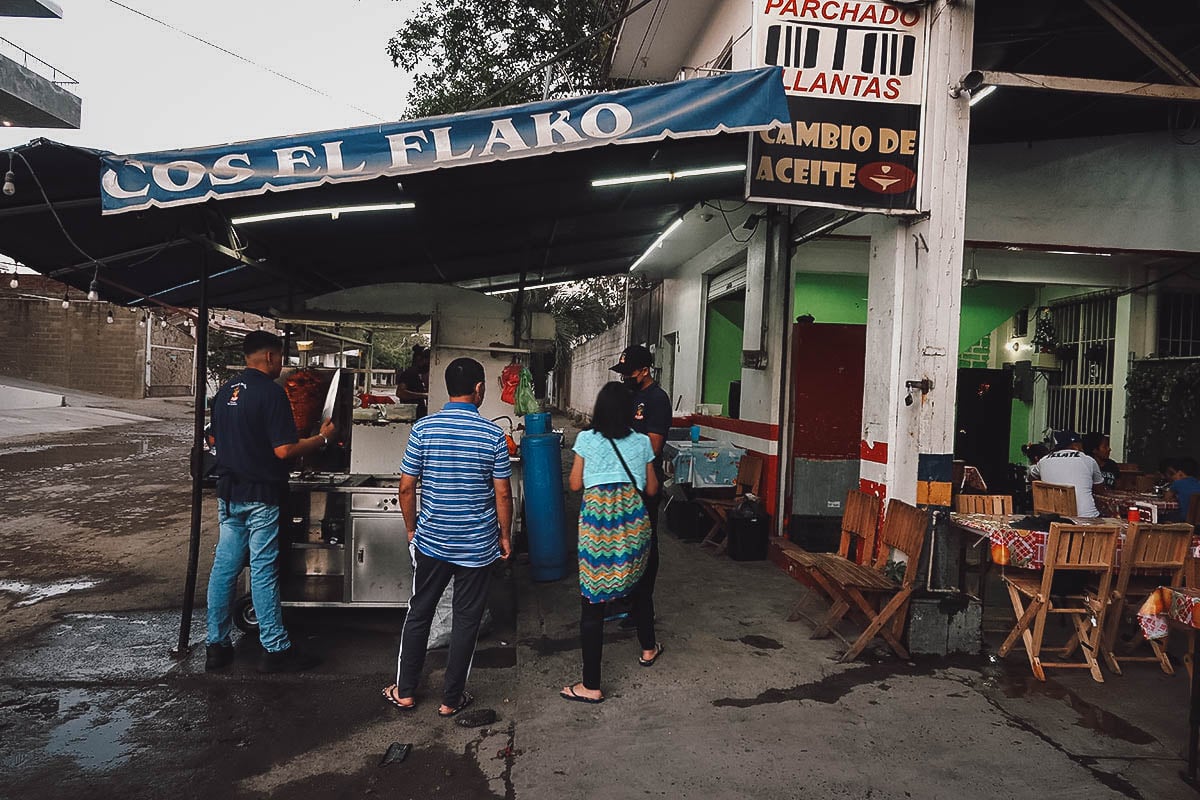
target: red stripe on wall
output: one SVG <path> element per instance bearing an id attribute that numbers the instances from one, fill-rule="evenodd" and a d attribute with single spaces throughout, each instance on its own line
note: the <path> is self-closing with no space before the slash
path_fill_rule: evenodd
<path id="1" fill-rule="evenodd" d="M 749 436 L 770 441 L 777 441 L 779 437 L 779 425 L 775 424 L 728 418 L 699 415 L 693 415 L 691 424 L 703 425 L 715 429 Z"/>
<path id="2" fill-rule="evenodd" d="M 887 488 L 885 484 L 875 482 L 864 478 L 860 478 L 859 487 L 860 491 L 879 497 L 881 501 L 886 500 L 887 492 Z"/>
<path id="3" fill-rule="evenodd" d="M 888 459 L 888 444 L 885 442 L 876 442 L 873 447 L 864 440 L 860 442 L 860 456 L 861 460 L 867 461 L 875 463 L 886 464 Z"/>

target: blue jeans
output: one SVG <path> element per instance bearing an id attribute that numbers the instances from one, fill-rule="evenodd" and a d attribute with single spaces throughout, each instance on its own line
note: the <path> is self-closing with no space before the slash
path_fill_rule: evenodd
<path id="1" fill-rule="evenodd" d="M 267 652 L 279 652 L 291 646 L 288 635 L 282 623 L 278 578 L 278 538 L 279 506 L 255 502 L 234 502 L 218 500 L 220 533 L 207 591 L 207 644 L 230 644 L 232 613 L 237 581 L 242 569 L 249 563 L 252 601 L 258 621 L 260 643 Z"/>

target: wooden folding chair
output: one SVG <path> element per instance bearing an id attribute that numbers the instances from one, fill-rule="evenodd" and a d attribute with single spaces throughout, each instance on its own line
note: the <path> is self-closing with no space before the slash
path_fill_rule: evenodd
<path id="1" fill-rule="evenodd" d="M 1185 565 L 1189 558 L 1194 526 L 1182 523 L 1158 525 L 1131 523 L 1127 531 L 1103 640 L 1102 651 L 1109 666 L 1115 674 L 1121 675 L 1120 661 L 1157 662 L 1165 674 L 1172 675 L 1174 671 L 1165 650 L 1166 639 L 1148 641 L 1155 655 L 1149 656 L 1116 655 L 1115 645 L 1126 607 L 1137 609 L 1145 599 L 1161 585 L 1180 586 L 1183 580 Z M 1143 637 L 1135 636 L 1134 643 L 1141 641 Z"/>
<path id="2" fill-rule="evenodd" d="M 700 546 L 713 546 L 717 554 L 724 552 L 729 544 L 725 529 L 728 513 L 745 494 L 758 495 L 763 465 L 762 458 L 748 454 L 741 457 L 735 482 L 733 498 L 697 498 L 696 501 L 713 522 L 710 531 L 702 541 Z"/>
<path id="3" fill-rule="evenodd" d="M 1110 604 L 1113 578 L 1113 564 L 1120 527 L 1097 525 L 1068 525 L 1053 523 L 1048 537 L 1044 570 L 1040 576 L 1010 571 L 1001 576 L 1009 592 L 1017 622 L 999 650 L 1000 657 L 1006 657 L 1018 640 L 1023 640 L 1032 671 L 1038 680 L 1045 681 L 1044 668 L 1087 668 L 1096 682 L 1104 682 L 1097 657 L 1106 614 Z M 1068 615 L 1075 627 L 1075 635 L 1061 651 L 1063 659 L 1070 656 L 1078 646 L 1082 649 L 1083 661 L 1045 662 L 1041 658 L 1046 619 L 1051 614 Z M 1058 596 L 1053 587 L 1055 574 L 1088 573 L 1097 578 L 1097 590 Z"/>
<path id="4" fill-rule="evenodd" d="M 978 495 L 960 494 L 955 499 L 955 511 L 959 513 L 972 513 L 1007 516 L 1012 515 L 1013 499 L 1011 495 Z"/>
<path id="5" fill-rule="evenodd" d="M 811 590 L 816 589 L 832 600 L 836 596 L 821 572 L 816 569 L 818 564 L 831 559 L 841 559 L 856 564 L 869 564 L 873 558 L 880 506 L 879 497 L 857 490 L 850 490 L 847 495 L 841 526 L 841 535 L 838 553 L 813 553 L 789 543 L 781 548 L 789 572 Z M 799 600 L 787 618 L 790 622 L 800 618 L 808 618 L 800 610 L 807 600 L 806 596 Z"/>
<path id="6" fill-rule="evenodd" d="M 1077 515 L 1077 504 L 1074 486 L 1054 484 L 1036 480 L 1032 484 L 1033 511 L 1034 515 L 1050 513 L 1073 517 Z"/>
<path id="7" fill-rule="evenodd" d="M 814 569 L 829 588 L 834 601 L 827 618 L 813 631 L 812 638 L 822 638 L 832 634 L 836 626 L 846 614 L 851 612 L 867 621 L 867 626 L 857 639 L 841 657 L 841 661 L 854 660 L 876 636 L 881 637 L 900 658 L 908 658 L 908 650 L 900 643 L 909 599 L 916 585 L 919 561 L 929 523 L 929 513 L 894 499 L 889 502 L 877 553 L 870 564 L 857 564 L 843 558 L 828 558 L 818 561 Z M 907 558 L 902 579 L 898 582 L 886 574 L 893 550 L 898 551 Z"/>

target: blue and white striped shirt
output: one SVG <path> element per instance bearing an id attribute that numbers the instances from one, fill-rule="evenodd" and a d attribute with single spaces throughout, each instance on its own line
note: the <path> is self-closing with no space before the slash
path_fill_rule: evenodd
<path id="1" fill-rule="evenodd" d="M 511 465 L 505 437 L 500 426 L 483 418 L 472 403 L 449 402 L 437 413 L 424 417 L 414 424 L 402 461 L 402 473 L 421 478 L 421 502 L 413 545 L 427 556 L 465 567 L 484 567 L 499 558 L 499 529 L 493 480 L 511 477 Z"/>

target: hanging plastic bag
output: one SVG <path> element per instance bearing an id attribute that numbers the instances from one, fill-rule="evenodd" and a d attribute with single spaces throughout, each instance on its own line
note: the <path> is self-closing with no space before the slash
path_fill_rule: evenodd
<path id="1" fill-rule="evenodd" d="M 522 368 L 518 363 L 513 363 L 506 366 L 503 370 L 500 377 L 501 391 L 501 400 L 506 403 L 515 405 L 517 392 L 521 379 Z"/>
<path id="2" fill-rule="evenodd" d="M 519 385 L 516 392 L 516 399 L 514 403 L 514 412 L 519 416 L 540 411 L 540 406 L 534 394 L 532 374 L 528 368 L 520 368 Z"/>

